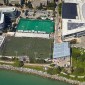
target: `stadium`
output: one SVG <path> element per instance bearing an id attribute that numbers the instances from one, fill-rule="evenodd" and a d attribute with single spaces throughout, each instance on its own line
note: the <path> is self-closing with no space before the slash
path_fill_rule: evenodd
<path id="1" fill-rule="evenodd" d="M 27 19 L 21 18 L 19 22 L 17 27 L 17 31 L 15 35 L 17 37 L 37 37 L 46 38 L 50 38 L 50 34 L 54 33 L 54 22 L 50 20 L 40 20 L 34 19 L 36 20 L 32 19 Z"/>
<path id="2" fill-rule="evenodd" d="M 53 48 L 52 50 L 53 44 L 53 39 L 35 38 L 21 37 L 6 37 L 5 42 L 4 40 L 4 44 L 0 52 L 1 55 L 7 57 L 12 57 L 10 58 L 15 57 L 20 57 L 27 56 L 29 58 L 30 57 L 35 58 L 33 57 L 38 58 L 44 59 L 48 58 L 52 58 Z"/>
<path id="3" fill-rule="evenodd" d="M 3 43 L 4 42 L 1 50 L 0 53 L 3 56 L 8 57 L 13 58 L 11 57 L 16 57 L 20 58 L 20 57 L 22 58 L 23 56 L 27 56 L 27 58 L 31 57 L 32 58 L 39 58 L 43 59 L 52 58 L 53 48 L 52 50 L 53 46 L 53 39 L 46 39 L 49 38 L 49 35 L 54 32 L 54 22 L 50 20 L 40 20 L 24 19 L 20 19 L 20 20 L 16 29 L 16 31 L 15 36 L 9 37 L 9 36 L 5 38 L 4 36 L 5 42 L 3 39 Z"/>
<path id="4" fill-rule="evenodd" d="M 78 0 L 74 1 L 76 0 L 71 1 L 67 0 L 64 0 L 62 7 L 62 38 L 63 40 L 68 39 L 72 39 L 76 37 L 84 36 L 85 34 L 85 9 L 84 11 L 85 7 L 85 1 L 83 0 L 84 1 Z"/>
<path id="5" fill-rule="evenodd" d="M 16 32 L 9 32 L 9 33 L 13 33 L 13 36 L 11 37 L 9 37 L 10 35 L 7 37 L 6 38 L 2 35 L 0 39 L 1 40 L 0 42 L 2 46 L 0 47 L 2 47 L 0 51 L 0 53 L 2 56 L 9 57 L 21 57 L 26 55 L 29 59 L 29 57 L 44 58 L 44 59 L 48 58 L 52 58 L 52 51 L 53 53 L 52 47 L 53 43 L 53 39 L 50 39 L 50 35 L 54 33 L 54 25 L 55 25 L 54 21 L 50 20 L 45 20 L 31 19 L 27 19 L 21 18 L 19 21 L 19 22 L 16 28 Z M 5 8 L 0 8 L 0 11 L 2 12 L 0 15 L 1 17 L 2 15 L 3 15 L 1 18 L 2 21 L 2 18 L 4 18 L 4 17 L 4 15 L 6 15 L 8 14 L 9 16 L 9 12 L 11 15 L 11 13 L 15 14 L 16 10 L 14 7 L 6 7 L 8 8 L 3 7 Z M 13 20 L 14 18 L 16 18 L 12 16 L 12 17 L 9 18 Z"/>

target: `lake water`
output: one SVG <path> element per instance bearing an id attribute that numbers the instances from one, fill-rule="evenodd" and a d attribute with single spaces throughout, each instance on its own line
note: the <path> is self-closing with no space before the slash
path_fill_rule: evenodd
<path id="1" fill-rule="evenodd" d="M 45 78 L 43 78 L 39 76 L 28 74 L 21 73 L 9 71 L 4 70 L 0 70 L 0 85 L 72 85 L 70 84 L 59 81 L 49 79 Z"/>

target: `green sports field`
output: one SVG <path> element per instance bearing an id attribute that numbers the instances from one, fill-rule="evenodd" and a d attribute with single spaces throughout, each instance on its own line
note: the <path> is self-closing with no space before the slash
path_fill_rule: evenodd
<path id="1" fill-rule="evenodd" d="M 50 20 L 38 20 L 26 19 L 22 19 L 24 18 L 20 19 L 18 26 L 17 25 L 17 30 L 20 31 L 30 31 L 43 32 L 50 34 L 50 33 L 54 32 L 54 22 Z"/>
<path id="2" fill-rule="evenodd" d="M 19 37 L 21 38 L 15 37 L 7 37 L 5 44 L 5 46 L 3 48 L 2 54 L 6 56 L 21 56 L 26 55 L 31 57 L 35 57 L 39 58 L 37 57 L 45 58 L 49 58 L 52 53 L 52 48 L 53 40 L 51 39 L 47 39 L 33 38 L 25 38 Z"/>

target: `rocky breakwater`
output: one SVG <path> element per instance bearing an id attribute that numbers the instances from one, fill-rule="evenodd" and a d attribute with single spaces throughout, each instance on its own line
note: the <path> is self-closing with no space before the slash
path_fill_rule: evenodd
<path id="1" fill-rule="evenodd" d="M 77 85 L 85 85 L 85 82 L 84 84 L 80 82 L 75 80 L 71 80 L 61 76 L 55 75 L 51 75 L 45 72 L 41 71 L 39 71 L 32 69 L 19 67 L 14 67 L 10 65 L 0 65 L 0 69 L 4 69 L 9 70 L 17 71 L 21 72 L 34 74 L 39 75 L 43 77 L 44 77 L 48 78 L 62 81 L 73 84 L 74 85 L 74 84 Z"/>

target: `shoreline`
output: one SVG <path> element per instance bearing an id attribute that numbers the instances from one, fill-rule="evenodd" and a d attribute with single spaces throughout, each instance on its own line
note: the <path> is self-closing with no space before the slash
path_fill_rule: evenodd
<path id="1" fill-rule="evenodd" d="M 75 80 L 67 79 L 67 78 L 56 75 L 52 75 L 48 74 L 45 72 L 39 71 L 32 69 L 20 67 L 14 67 L 10 65 L 0 65 L 0 69 L 7 70 L 16 71 L 26 73 L 38 75 L 42 77 L 51 79 L 56 80 L 62 81 L 68 83 L 75 85 L 85 85 L 85 83 L 83 84 L 82 82 Z"/>

